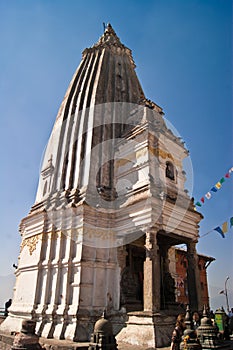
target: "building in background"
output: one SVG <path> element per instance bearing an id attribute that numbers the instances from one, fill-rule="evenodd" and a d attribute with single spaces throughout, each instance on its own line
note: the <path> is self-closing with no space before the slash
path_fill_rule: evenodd
<path id="1" fill-rule="evenodd" d="M 173 247 L 169 249 L 170 269 L 171 274 L 175 281 L 176 295 L 176 301 L 183 305 L 187 305 L 189 302 L 188 290 L 187 271 L 188 264 L 187 251 L 183 249 Z M 215 258 L 199 254 L 198 255 L 198 263 L 197 261 L 200 276 L 201 292 L 202 304 L 210 308 L 209 301 L 209 297 L 207 275 L 207 268 L 215 259 Z"/>

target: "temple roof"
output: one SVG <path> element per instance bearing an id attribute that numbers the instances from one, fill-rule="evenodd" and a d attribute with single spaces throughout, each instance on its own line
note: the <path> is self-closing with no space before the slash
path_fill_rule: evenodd
<path id="1" fill-rule="evenodd" d="M 83 52 L 82 60 L 73 77 L 67 91 L 58 113 L 57 118 L 63 117 L 63 120 L 67 118 L 69 114 L 73 114 L 77 111 L 99 104 L 113 102 L 126 102 L 139 104 L 141 100 L 146 101 L 145 96 L 135 71 L 135 66 L 130 49 L 123 45 L 110 24 L 108 24 L 103 34 L 95 45 L 89 48 L 86 48 Z"/>
<path id="2" fill-rule="evenodd" d="M 56 121 L 47 147 L 42 168 L 37 200 L 47 196 L 49 191 L 53 192 L 79 188 L 86 185 L 87 174 L 89 174 L 90 160 L 87 161 L 91 148 L 95 148 L 97 144 L 103 144 L 106 140 L 120 138 L 124 132 L 124 125 L 135 123 L 135 116 L 130 119 L 129 104 L 131 109 L 137 106 L 147 107 L 162 115 L 162 109 L 154 103 L 146 98 L 135 71 L 135 66 L 130 49 L 123 45 L 110 24 L 108 24 L 98 42 L 91 47 L 84 50 L 81 61 L 70 83 L 57 115 Z M 47 169 L 53 169 L 53 174 L 48 181 L 51 172 Z M 50 183 L 49 189 L 46 183 Z M 107 187 L 112 185 L 106 183 Z"/>

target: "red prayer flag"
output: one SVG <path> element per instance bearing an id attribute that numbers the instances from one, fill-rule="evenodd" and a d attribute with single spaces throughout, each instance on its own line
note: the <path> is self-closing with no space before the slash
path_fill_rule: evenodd
<path id="1" fill-rule="evenodd" d="M 225 176 L 226 178 L 230 178 L 230 173 L 226 173 Z"/>
<path id="2" fill-rule="evenodd" d="M 200 199 L 203 204 L 204 202 L 204 197 L 203 197 Z"/>

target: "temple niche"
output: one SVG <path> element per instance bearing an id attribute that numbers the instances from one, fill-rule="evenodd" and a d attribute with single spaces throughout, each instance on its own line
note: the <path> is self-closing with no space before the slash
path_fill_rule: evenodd
<path id="1" fill-rule="evenodd" d="M 123 45 L 110 24 L 97 43 L 83 51 L 82 59 L 72 79 L 59 109 L 43 160 L 36 199 L 27 217 L 23 218 L 20 225 L 20 233 L 22 237 L 13 301 L 7 318 L 1 326 L 4 331 L 20 331 L 22 319 L 31 319 L 36 322 L 37 333 L 43 337 L 81 341 L 89 340 L 93 330 L 93 325 L 105 309 L 118 339 L 132 343 L 132 335 L 140 344 L 154 348 L 168 344 L 175 317 L 180 310 L 176 297 L 176 288 L 174 278 L 170 270 L 169 249 L 183 243 L 187 248 L 187 282 L 191 309 L 201 310 L 203 306 L 197 259 L 196 244 L 198 240 L 198 225 L 202 217 L 194 208 L 193 202 L 185 189 L 186 179 L 182 161 L 189 155 L 184 143 L 166 125 L 162 108 L 146 98 L 136 74 L 131 50 Z"/>

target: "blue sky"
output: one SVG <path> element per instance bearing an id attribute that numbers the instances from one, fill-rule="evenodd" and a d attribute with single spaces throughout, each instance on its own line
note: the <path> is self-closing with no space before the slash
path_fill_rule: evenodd
<path id="1" fill-rule="evenodd" d="M 19 222 L 28 213 L 35 198 L 42 156 L 59 107 L 72 76 L 81 59 L 81 50 L 94 44 L 103 33 L 103 22 L 110 22 L 123 43 L 131 49 L 137 66 L 136 71 L 146 95 L 164 109 L 165 116 L 175 127 L 185 141 L 192 161 L 194 177 L 194 188 L 193 195 L 197 201 L 233 166 L 232 147 L 232 0 L 145 0 L 113 1 L 17 0 L 6 1 L 0 0 L 0 43 L 1 47 L 0 62 L 1 71 L 0 94 L 1 170 L 0 174 L 1 194 L 1 245 L 0 276 L 13 275 L 12 264 L 17 262 L 21 240 L 18 231 Z M 197 252 L 215 257 L 216 261 L 211 264 L 208 271 L 212 307 L 225 306 L 225 298 L 217 292 L 223 288 L 226 277 L 230 277 L 228 282 L 229 292 L 233 290 L 233 260 L 232 256 L 233 240 L 233 228 L 224 239 L 215 231 L 200 239 Z M 232 195 L 233 175 L 221 188 L 199 211 L 205 216 L 200 225 L 200 235 L 223 223 L 233 215 Z M 233 291 L 230 295 L 230 306 L 233 306 Z"/>

